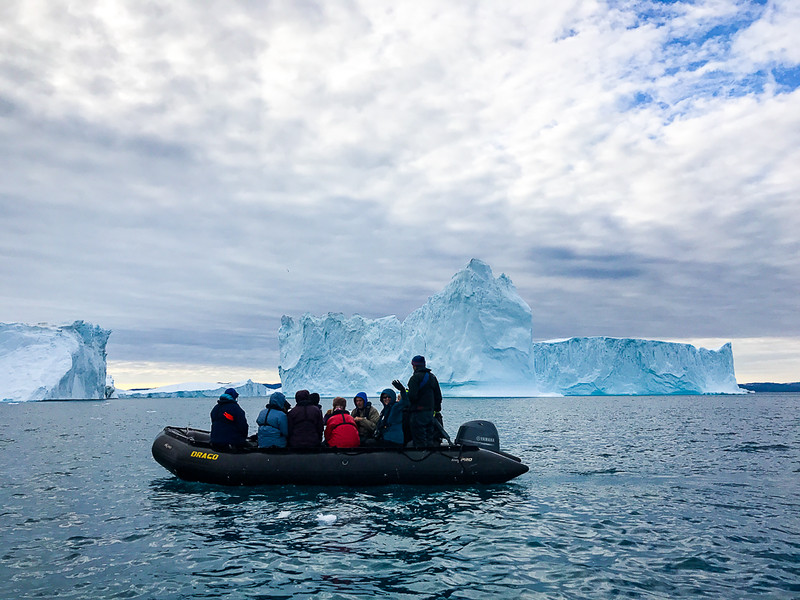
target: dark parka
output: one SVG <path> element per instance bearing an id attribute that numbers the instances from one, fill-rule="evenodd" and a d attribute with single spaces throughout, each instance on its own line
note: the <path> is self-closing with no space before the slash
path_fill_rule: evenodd
<path id="1" fill-rule="evenodd" d="M 309 447 L 316 447 L 320 445 L 323 431 L 323 420 L 321 407 L 312 400 L 309 393 L 304 389 L 296 394 L 297 404 L 288 412 L 288 447 L 292 448 Z"/>
<path id="2" fill-rule="evenodd" d="M 245 413 L 233 396 L 225 393 L 218 400 L 211 412 L 211 426 L 210 441 L 213 446 L 227 446 L 242 447 L 247 444 L 248 426 Z"/>
<path id="3" fill-rule="evenodd" d="M 438 381 L 429 368 L 422 366 L 415 366 L 415 370 L 408 382 L 409 418 L 410 433 L 415 447 L 427 447 L 434 444 L 436 438 L 434 422 L 434 412 L 441 411 L 442 396 Z"/>
<path id="4" fill-rule="evenodd" d="M 408 382 L 408 397 L 411 411 L 422 411 L 441 412 L 442 396 L 438 380 L 433 374 L 430 369 L 422 367 L 415 370 Z M 425 385 L 421 385 L 426 374 L 429 376 Z"/>

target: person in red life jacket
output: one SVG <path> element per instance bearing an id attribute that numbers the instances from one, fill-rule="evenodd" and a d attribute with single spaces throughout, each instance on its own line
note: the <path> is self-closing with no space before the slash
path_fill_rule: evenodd
<path id="1" fill-rule="evenodd" d="M 215 450 L 237 449 L 247 446 L 248 427 L 245 412 L 238 404 L 237 399 L 240 394 L 233 388 L 228 388 L 220 397 L 211 412 L 211 424 L 210 443 Z"/>
<path id="2" fill-rule="evenodd" d="M 323 423 L 327 425 L 327 420 L 333 413 L 337 408 L 338 401 L 342 398 L 340 397 L 335 397 L 333 405 L 332 403 L 332 408 L 327 410 L 324 416 Z M 343 407 L 346 413 L 350 414 L 346 407 L 346 398 L 345 403 Z"/>
<path id="3" fill-rule="evenodd" d="M 346 401 L 343 397 L 338 397 L 333 400 L 333 410 L 330 416 L 326 420 L 324 435 L 326 444 L 331 447 L 346 448 L 358 447 L 360 444 L 360 439 L 355 420 L 350 416 L 346 410 Z"/>
<path id="4" fill-rule="evenodd" d="M 316 447 L 320 446 L 323 430 L 323 422 L 321 408 L 312 397 L 308 390 L 299 390 L 295 395 L 296 405 L 288 412 L 288 433 L 287 444 L 289 448 Z"/>

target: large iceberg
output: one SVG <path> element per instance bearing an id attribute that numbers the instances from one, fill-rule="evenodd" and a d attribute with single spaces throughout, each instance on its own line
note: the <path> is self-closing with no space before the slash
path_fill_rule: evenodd
<path id="1" fill-rule="evenodd" d="M 31 401 L 55 399 L 104 399 L 106 395 L 106 343 L 111 332 L 83 321 L 76 321 L 70 325 L 60 326 L 40 325 L 34 326 L 18 323 L 0 324 L 0 401 Z"/>
<path id="2" fill-rule="evenodd" d="M 489 265 L 473 259 L 467 267 L 455 275 L 443 291 L 431 297 L 426 304 L 413 312 L 401 323 L 395 316 L 367 319 L 357 315 L 348 318 L 339 313 L 329 313 L 321 318 L 306 314 L 298 319 L 283 315 L 279 331 L 280 363 L 279 370 L 283 390 L 312 389 L 323 394 L 342 394 L 364 390 L 375 391 L 386 387 L 395 378 L 409 378 L 411 371 L 409 360 L 415 354 L 424 354 L 445 389 L 479 393 L 481 389 L 510 393 L 530 392 L 532 335 L 530 308 L 518 295 L 510 279 L 504 275 L 494 279 Z"/>
<path id="3" fill-rule="evenodd" d="M 191 382 L 175 384 L 153 388 L 128 390 L 116 389 L 116 394 L 121 398 L 166 398 L 170 397 L 189 398 L 195 397 L 202 398 L 219 397 L 227 388 L 235 388 L 241 397 L 263 397 L 275 391 L 275 386 L 254 382 L 249 379 L 245 381 L 233 383 L 223 383 Z"/>
<path id="4" fill-rule="evenodd" d="M 531 310 L 504 273 L 495 279 L 488 264 L 474 258 L 465 269 L 455 274 L 447 286 L 401 322 L 394 315 L 375 319 L 331 313 L 318 318 L 307 313 L 298 319 L 283 315 L 279 332 L 280 362 L 279 371 L 283 389 L 290 393 L 305 387 L 323 394 L 351 394 L 361 390 L 375 393 L 397 377 L 404 380 L 411 374 L 410 357 L 422 353 L 441 382 L 445 394 L 465 396 L 540 395 L 740 393 L 735 379 L 730 343 L 717 350 L 698 349 L 690 345 L 647 340 L 597 337 L 533 343 Z"/>
<path id="5" fill-rule="evenodd" d="M 727 343 L 718 350 L 710 350 L 686 344 L 648 340 L 601 337 L 575 337 L 567 340 L 535 343 L 533 349 L 534 379 L 542 389 L 565 395 L 631 395 L 652 394 L 657 395 L 719 393 L 742 393 L 735 379 L 731 344 Z"/>

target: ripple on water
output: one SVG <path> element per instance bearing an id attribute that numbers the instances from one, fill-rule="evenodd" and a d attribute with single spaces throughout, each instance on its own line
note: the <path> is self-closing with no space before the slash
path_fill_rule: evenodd
<path id="1" fill-rule="evenodd" d="M 0 446 L 11 438 L 18 460 L 8 462 L 0 491 L 3 595 L 15 598 L 311 598 L 604 598 L 622 596 L 645 598 L 746 597 L 794 598 L 800 591 L 800 512 L 796 474 L 800 469 L 800 433 L 796 416 L 800 395 L 744 398 L 714 397 L 529 399 L 500 401 L 449 400 L 448 424 L 484 417 L 487 405 L 496 416 L 504 448 L 521 456 L 532 472 L 509 484 L 489 487 L 344 489 L 340 488 L 225 488 L 182 482 L 167 474 L 150 456 L 151 439 L 167 423 L 205 427 L 210 405 L 191 399 L 96 403 L 0 406 Z M 248 414 L 256 413 L 263 400 L 242 400 Z"/>

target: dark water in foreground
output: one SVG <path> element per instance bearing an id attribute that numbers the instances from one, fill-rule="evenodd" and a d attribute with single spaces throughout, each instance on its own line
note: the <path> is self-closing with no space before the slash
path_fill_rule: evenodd
<path id="1" fill-rule="evenodd" d="M 227 488 L 180 482 L 154 462 L 149 451 L 154 436 L 167 424 L 207 428 L 212 399 L 169 399 L 0 404 L 0 451 L 3 459 L 0 491 L 0 599 L 47 598 L 414 598 L 800 598 L 800 394 L 760 394 L 743 396 L 495 399 L 447 399 L 445 418 L 452 435 L 460 422 L 487 417 L 497 424 L 504 449 L 522 457 L 532 471 L 507 485 L 457 488 Z M 252 426 L 264 399 L 242 400 Z"/>

